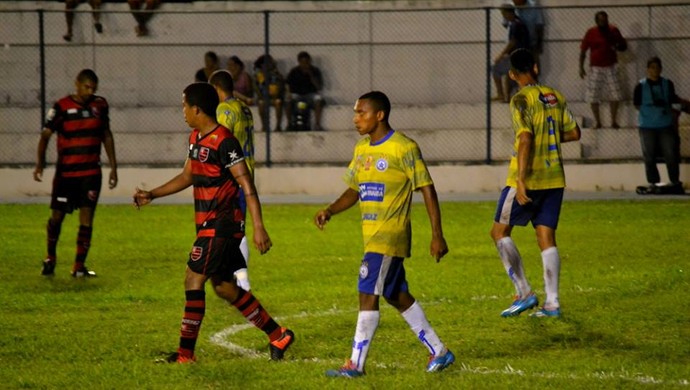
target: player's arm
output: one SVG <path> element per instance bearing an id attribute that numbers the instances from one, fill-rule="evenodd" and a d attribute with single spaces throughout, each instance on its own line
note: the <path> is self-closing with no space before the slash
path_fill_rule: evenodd
<path id="1" fill-rule="evenodd" d="M 110 129 L 106 129 L 104 133 L 103 142 L 104 148 L 108 157 L 109 163 L 111 170 L 109 178 L 109 188 L 111 189 L 115 188 L 118 182 L 116 153 L 115 155 L 114 137 Z"/>
<path id="2" fill-rule="evenodd" d="M 560 135 L 561 142 L 567 142 L 576 141 L 580 140 L 581 136 L 581 130 L 577 123 L 574 129 L 569 131 L 561 132 L 561 137 Z"/>
<path id="3" fill-rule="evenodd" d="M 353 189 L 348 187 L 341 195 L 341 196 L 324 209 L 318 211 L 314 218 L 314 222 L 319 229 L 322 229 L 332 216 L 348 209 L 357 203 L 359 199 L 359 193 Z"/>
<path id="4" fill-rule="evenodd" d="M 435 258 L 438 263 L 445 254 L 448 254 L 448 247 L 443 234 L 440 208 L 437 193 L 433 184 L 419 188 L 423 196 L 428 216 L 430 221 L 432 233 L 430 252 L 431 256 Z"/>
<path id="5" fill-rule="evenodd" d="M 49 141 L 52 134 L 52 129 L 44 128 L 41 133 L 38 144 L 37 153 L 37 157 L 35 169 L 33 173 L 33 177 L 35 181 L 42 182 L 42 177 L 43 171 L 46 165 L 46 152 Z"/>
<path id="6" fill-rule="evenodd" d="M 179 192 L 193 184 L 191 162 L 188 158 L 182 172 L 164 184 L 149 191 L 145 191 L 139 188 L 136 188 L 133 197 L 134 204 L 137 208 L 148 204 L 155 199 Z"/>
<path id="7" fill-rule="evenodd" d="M 254 233 L 253 238 L 256 247 L 262 255 L 271 248 L 272 243 L 268 234 L 264 226 L 260 201 L 258 195 L 252 176 L 244 160 L 242 160 L 230 167 L 230 171 L 234 178 L 244 191 L 247 207 L 252 219 L 253 229 Z"/>
<path id="8" fill-rule="evenodd" d="M 526 194 L 527 189 L 525 183 L 526 178 L 531 165 L 530 161 L 532 153 L 533 141 L 533 134 L 527 131 L 521 132 L 518 137 L 518 145 L 517 162 L 518 166 L 517 175 L 516 199 L 520 205 L 524 205 L 532 201 Z"/>

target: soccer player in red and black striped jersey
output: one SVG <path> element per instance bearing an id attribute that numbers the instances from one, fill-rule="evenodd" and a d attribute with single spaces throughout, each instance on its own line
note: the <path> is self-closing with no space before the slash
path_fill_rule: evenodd
<path id="1" fill-rule="evenodd" d="M 216 294 L 236 307 L 248 321 L 267 334 L 271 359 L 279 361 L 295 338 L 292 331 L 277 324 L 251 292 L 243 289 L 237 285 L 234 273 L 245 264 L 240 248 L 240 243 L 245 234 L 245 221 L 239 202 L 240 186 L 244 191 L 247 207 L 251 215 L 254 229 L 253 241 L 258 251 L 263 255 L 271 248 L 272 243 L 263 223 L 260 201 L 240 144 L 230 130 L 216 123 L 216 109 L 220 101 L 214 87 L 207 83 L 195 83 L 188 86 L 183 92 L 183 114 L 188 125 L 193 128 L 190 135 L 188 155 L 182 172 L 166 183 L 150 191 L 145 191 L 137 188 L 133 197 L 135 206 L 139 207 L 150 203 L 153 199 L 176 193 L 190 186 L 194 188 L 195 217 L 197 236 L 188 258 L 185 280 L 185 290 L 186 301 L 178 351 L 165 358 L 166 362 L 189 363 L 196 361 L 194 350 L 205 311 L 205 282 L 210 279 Z"/>
<path id="2" fill-rule="evenodd" d="M 56 263 L 56 248 L 65 214 L 79 208 L 79 229 L 75 262 L 72 269 L 72 277 L 86 277 L 95 276 L 94 272 L 87 269 L 84 265 L 91 242 L 94 214 L 101 190 L 102 177 L 100 157 L 102 143 L 108 157 L 111 169 L 109 179 L 109 189 L 114 188 L 118 182 L 116 157 L 113 136 L 109 126 L 109 107 L 105 98 L 95 95 L 98 84 L 98 77 L 92 69 L 84 69 L 77 76 L 75 84 L 76 92 L 59 100 L 48 113 L 46 122 L 38 144 L 37 162 L 33 175 L 36 181 L 42 181 L 43 170 L 46 164 L 46 151 L 49 140 L 53 133 L 57 133 L 57 163 L 52 188 L 51 205 L 52 213 L 47 225 L 47 248 L 48 254 L 43 264 L 42 275 L 53 275 Z"/>

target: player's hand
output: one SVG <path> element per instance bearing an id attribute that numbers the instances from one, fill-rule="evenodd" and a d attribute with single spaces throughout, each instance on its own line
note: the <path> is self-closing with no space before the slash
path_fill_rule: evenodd
<path id="1" fill-rule="evenodd" d="M 523 206 L 527 204 L 532 202 L 532 199 L 527 196 L 526 192 L 526 188 L 525 186 L 518 183 L 516 190 L 516 199 L 521 206 Z"/>
<path id="2" fill-rule="evenodd" d="M 432 238 L 430 248 L 430 252 L 431 256 L 435 258 L 437 263 L 440 262 L 441 258 L 446 255 L 449 251 L 447 244 L 444 238 L 440 237 L 441 238 Z"/>
<path id="3" fill-rule="evenodd" d="M 117 171 L 115 170 L 111 170 L 109 178 L 109 188 L 112 189 L 116 187 L 118 183 L 118 178 Z"/>
<path id="4" fill-rule="evenodd" d="M 582 67 L 581 66 L 579 73 L 580 78 L 583 79 L 586 75 L 585 69 Z"/>
<path id="5" fill-rule="evenodd" d="M 269 251 L 272 246 L 272 243 L 269 236 L 267 232 L 264 228 L 255 228 L 253 237 L 255 246 L 260 253 L 263 254 Z"/>
<path id="6" fill-rule="evenodd" d="M 133 205 L 138 209 L 142 206 L 148 204 L 153 200 L 152 195 L 150 191 L 144 191 L 137 187 L 133 196 Z"/>
<path id="7" fill-rule="evenodd" d="M 33 179 L 38 182 L 42 182 L 42 180 L 43 168 L 38 166 L 37 166 L 34 171 L 33 174 Z"/>
<path id="8" fill-rule="evenodd" d="M 314 218 L 314 222 L 317 227 L 322 230 L 326 224 L 330 219 L 332 215 L 332 214 L 328 209 L 324 209 L 317 212 Z"/>

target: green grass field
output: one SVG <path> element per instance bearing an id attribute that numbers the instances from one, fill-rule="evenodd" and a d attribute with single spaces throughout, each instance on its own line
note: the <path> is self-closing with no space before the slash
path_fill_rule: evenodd
<path id="1" fill-rule="evenodd" d="M 60 241 L 55 277 L 40 277 L 40 263 L 45 253 L 45 223 L 49 214 L 48 205 L 0 205 L 2 243 L 0 363 L 0 388 L 49 389 L 314 389 L 347 388 L 395 389 L 514 388 L 688 388 L 690 384 L 690 250 L 690 204 L 685 200 L 657 200 L 649 201 L 566 201 L 557 236 L 562 259 L 561 298 L 563 319 L 501 318 L 498 313 L 510 304 L 513 289 L 488 235 L 495 202 L 442 203 L 444 229 L 451 251 L 438 265 L 428 254 L 429 226 L 422 203 L 413 205 L 413 257 L 405 262 L 412 292 L 422 304 L 436 331 L 457 356 L 456 364 L 441 373 L 425 374 L 426 351 L 396 312 L 386 306 L 370 353 L 365 377 L 352 380 L 325 377 L 324 370 L 339 367 L 348 356 L 357 314 L 356 281 L 362 249 L 357 209 L 335 217 L 322 233 L 310 222 L 319 205 L 264 205 L 264 216 L 274 244 L 268 255 L 252 255 L 249 269 L 254 293 L 274 317 L 294 330 L 298 338 L 281 363 L 268 361 L 265 335 L 245 325 L 245 318 L 207 290 L 207 309 L 197 349 L 198 363 L 186 366 L 154 364 L 159 352 L 176 350 L 184 301 L 183 279 L 186 257 L 194 237 L 192 205 L 151 205 L 138 212 L 126 205 L 102 205 L 98 207 L 88 265 L 100 275 L 96 279 L 73 280 L 69 273 L 74 254 L 77 215 L 66 218 Z M 542 267 L 532 228 L 516 229 L 514 236 L 524 258 L 528 279 L 543 300 Z"/>

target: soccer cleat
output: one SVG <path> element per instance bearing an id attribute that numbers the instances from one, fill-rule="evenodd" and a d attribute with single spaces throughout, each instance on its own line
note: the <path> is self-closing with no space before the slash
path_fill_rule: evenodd
<path id="1" fill-rule="evenodd" d="M 326 371 L 326 376 L 331 377 L 339 377 L 354 378 L 363 376 L 366 373 L 358 370 L 356 365 L 349 359 L 345 362 L 345 365 L 338 369 Z"/>
<path id="2" fill-rule="evenodd" d="M 41 275 L 46 276 L 53 276 L 56 264 L 56 261 L 48 259 L 47 259 L 43 261 L 43 268 L 41 274 Z"/>
<path id="3" fill-rule="evenodd" d="M 521 299 L 517 297 L 510 307 L 504 310 L 501 314 L 502 317 L 508 317 L 517 316 L 521 313 L 538 305 L 538 300 L 536 296 L 532 292 L 525 298 Z"/>
<path id="4" fill-rule="evenodd" d="M 82 267 L 82 268 L 71 272 L 72 277 L 77 278 L 88 278 L 95 277 L 98 275 L 93 271 L 89 271 L 86 267 Z"/>
<path id="5" fill-rule="evenodd" d="M 155 360 L 156 363 L 172 363 L 187 364 L 191 364 L 196 362 L 196 358 L 194 356 L 190 357 L 185 356 L 181 355 L 177 352 L 172 352 L 168 356 L 160 358 Z"/>
<path id="6" fill-rule="evenodd" d="M 270 356 L 271 360 L 282 360 L 285 352 L 294 341 L 295 337 L 293 332 L 286 328 L 281 328 L 281 337 L 274 341 L 269 343 Z"/>
<path id="7" fill-rule="evenodd" d="M 427 367 L 427 372 L 435 372 L 443 370 L 455 362 L 455 358 L 454 354 L 450 350 L 446 350 L 445 354 L 438 356 L 431 355 L 428 362 Z"/>
<path id="8" fill-rule="evenodd" d="M 560 308 L 557 308 L 553 310 L 548 310 L 542 307 L 537 311 L 531 314 L 530 313 L 530 317 L 541 318 L 560 318 L 561 314 Z"/>

